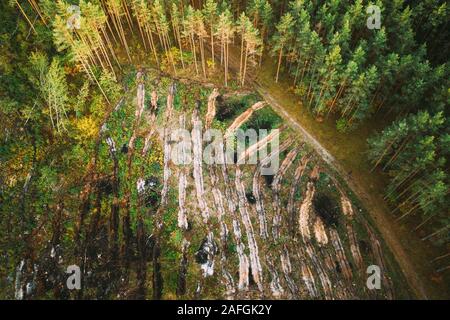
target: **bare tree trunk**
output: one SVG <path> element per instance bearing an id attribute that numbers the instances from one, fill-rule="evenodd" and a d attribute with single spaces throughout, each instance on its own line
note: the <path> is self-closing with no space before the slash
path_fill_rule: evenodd
<path id="1" fill-rule="evenodd" d="M 278 59 L 278 63 L 276 77 L 275 82 L 278 83 L 279 74 L 281 63 L 282 56 L 283 46 L 280 49 L 279 57 Z"/>

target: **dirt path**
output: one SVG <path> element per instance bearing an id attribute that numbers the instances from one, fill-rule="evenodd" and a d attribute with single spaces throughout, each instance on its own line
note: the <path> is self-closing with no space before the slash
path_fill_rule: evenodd
<path id="1" fill-rule="evenodd" d="M 262 98 L 280 115 L 288 122 L 290 126 L 301 133 L 307 143 L 314 148 L 317 153 L 324 159 L 324 161 L 331 165 L 336 162 L 334 157 L 307 131 L 305 129 L 302 125 L 293 119 L 290 115 L 267 91 L 256 81 L 254 80 L 253 85 L 255 89 Z"/>
<path id="2" fill-rule="evenodd" d="M 438 282 L 432 282 L 435 272 L 430 262 L 434 257 L 429 246 L 423 242 L 404 225 L 399 224 L 391 213 L 383 198 L 385 183 L 380 177 L 370 171 L 365 155 L 361 150 L 366 150 L 366 137 L 371 134 L 370 129 L 364 128 L 357 130 L 352 134 L 347 135 L 336 132 L 334 122 L 322 123 L 315 122 L 306 110 L 298 102 L 298 98 L 289 92 L 289 83 L 274 84 L 273 67 L 270 61 L 261 66 L 258 72 L 249 72 L 246 81 L 247 85 L 254 88 L 290 126 L 301 134 L 304 138 L 331 167 L 336 170 L 368 210 L 377 229 L 392 252 L 414 295 L 420 299 L 447 299 L 449 294 L 444 281 Z M 237 73 L 239 69 L 239 51 L 232 47 L 229 59 L 231 71 Z"/>
<path id="3" fill-rule="evenodd" d="M 384 208 L 383 202 L 374 195 L 367 192 L 363 186 L 356 182 L 348 175 L 346 170 L 341 166 L 324 146 L 317 140 L 293 117 L 268 92 L 255 82 L 255 88 L 260 95 L 271 105 L 274 110 L 288 122 L 290 126 L 302 134 L 309 145 L 313 147 L 331 167 L 337 171 L 346 182 L 355 194 L 364 202 L 376 224 L 377 228 L 395 256 L 410 286 L 418 298 L 427 299 L 428 296 L 414 264 L 409 258 L 399 240 L 397 239 L 398 235 L 396 231 L 392 226 L 392 219 L 388 219 L 385 214 L 388 214 L 387 208 Z"/>
<path id="4" fill-rule="evenodd" d="M 427 254 L 427 246 L 415 235 L 410 233 L 408 229 L 396 222 L 380 193 L 374 192 L 373 181 L 369 177 L 374 174 L 365 168 L 353 165 L 352 161 L 347 162 L 338 160 L 333 154 L 324 144 L 329 144 L 333 141 L 320 141 L 313 135 L 315 131 L 307 130 L 298 119 L 298 115 L 277 101 L 283 101 L 271 93 L 270 87 L 265 86 L 258 79 L 250 81 L 254 88 L 273 108 L 278 114 L 284 118 L 291 127 L 299 132 L 304 138 L 329 165 L 336 170 L 368 210 L 378 230 L 394 255 L 407 281 L 415 296 L 420 299 L 445 298 L 445 288 L 437 283 L 433 283 L 429 280 L 435 272 L 428 262 L 434 257 Z M 318 122 L 316 126 L 322 126 Z M 278 97 L 281 92 L 277 92 Z"/>
<path id="5" fill-rule="evenodd" d="M 295 130 L 300 133 L 309 144 L 346 182 L 368 211 L 377 229 L 393 254 L 414 296 L 420 299 L 448 299 L 450 295 L 450 289 L 446 283 L 446 278 L 437 275 L 434 267 L 430 261 L 441 253 L 429 243 L 421 241 L 417 234 L 411 232 L 411 227 L 403 223 L 398 223 L 395 219 L 383 198 L 386 185 L 386 178 L 376 172 L 372 172 L 366 156 L 367 144 L 367 138 L 376 131 L 380 131 L 385 123 L 378 118 L 366 126 L 362 126 L 349 134 L 340 133 L 336 129 L 334 120 L 328 119 L 321 123 L 317 122 L 307 110 L 301 106 L 298 96 L 292 93 L 289 82 L 274 83 L 275 64 L 267 58 L 257 72 L 253 70 L 247 71 L 245 90 L 255 89 L 268 104 Z M 229 68 L 231 73 L 238 74 L 239 66 L 239 48 L 230 45 Z M 215 58 L 220 59 L 219 51 Z M 213 87 L 218 85 L 209 84 Z"/>

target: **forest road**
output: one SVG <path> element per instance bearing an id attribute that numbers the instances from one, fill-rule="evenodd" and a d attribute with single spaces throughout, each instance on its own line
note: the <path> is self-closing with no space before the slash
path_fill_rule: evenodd
<path id="1" fill-rule="evenodd" d="M 394 256 L 407 282 L 415 297 L 419 299 L 429 299 L 435 296 L 430 289 L 430 283 L 424 284 L 429 278 L 429 270 L 412 259 L 402 243 L 398 222 L 396 222 L 382 196 L 371 192 L 369 185 L 364 178 L 368 173 L 363 170 L 357 170 L 353 168 L 344 168 L 319 140 L 316 139 L 310 132 L 305 129 L 288 108 L 284 108 L 278 101 L 270 91 L 270 88 L 260 83 L 257 78 L 257 75 L 251 71 L 247 71 L 246 85 L 255 89 L 258 93 L 273 109 L 277 113 L 296 131 L 300 133 L 304 138 L 324 160 L 331 167 L 341 176 L 350 188 L 363 204 L 370 216 L 382 238 L 389 248 Z M 230 71 L 238 75 L 240 66 L 239 50 L 230 46 L 230 53 L 228 58 Z M 414 248 L 418 250 L 426 251 L 426 247 Z M 220 54 L 216 52 L 215 57 L 220 60 Z M 352 170 L 352 175 L 347 174 L 348 170 Z M 210 53 L 210 48 L 207 44 L 207 49 Z"/>
<path id="2" fill-rule="evenodd" d="M 363 185 L 354 180 L 323 145 L 317 140 L 293 117 L 289 113 L 285 108 L 277 102 L 275 98 L 262 87 L 257 81 L 253 81 L 253 86 L 258 93 L 273 109 L 277 113 L 295 130 L 301 134 L 305 140 L 323 159 L 330 166 L 344 179 L 347 184 L 364 205 L 370 215 L 383 239 L 395 257 L 410 287 L 413 291 L 416 297 L 420 299 L 429 299 L 428 295 L 425 290 L 422 281 L 425 275 L 420 274 L 407 254 L 398 238 L 398 234 L 392 226 L 393 221 L 392 217 L 388 217 L 389 211 L 383 200 L 373 194 Z"/>

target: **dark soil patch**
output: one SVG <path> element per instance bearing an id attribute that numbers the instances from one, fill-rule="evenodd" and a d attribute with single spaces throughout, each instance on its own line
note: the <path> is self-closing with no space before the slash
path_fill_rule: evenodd
<path id="1" fill-rule="evenodd" d="M 340 213 L 339 209 L 339 205 L 330 197 L 322 193 L 318 193 L 313 200 L 313 205 L 316 213 L 323 219 L 324 223 L 328 226 L 337 226 Z"/>
<path id="2" fill-rule="evenodd" d="M 254 193 L 250 191 L 246 193 L 246 197 L 248 202 L 251 204 L 255 204 L 256 202 L 256 200 L 253 194 Z"/>

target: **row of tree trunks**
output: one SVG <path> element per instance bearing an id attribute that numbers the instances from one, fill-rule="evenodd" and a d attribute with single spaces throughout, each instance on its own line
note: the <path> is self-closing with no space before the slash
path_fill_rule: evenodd
<path id="1" fill-rule="evenodd" d="M 272 230 L 272 234 L 274 239 L 279 239 L 280 235 L 281 219 L 281 207 L 282 207 L 280 199 L 281 183 L 284 175 L 295 160 L 296 157 L 299 151 L 299 148 L 293 148 L 288 154 L 282 163 L 278 171 L 273 180 L 272 184 L 274 211 Z"/>
<path id="2" fill-rule="evenodd" d="M 171 152 L 170 141 L 171 132 L 169 124 L 173 109 L 173 99 L 175 92 L 175 87 L 173 83 L 169 89 L 165 113 L 165 120 L 163 132 L 163 145 L 164 159 L 163 182 L 163 186 L 161 192 L 160 205 L 155 215 L 154 224 L 154 243 L 152 256 L 153 262 L 153 275 L 152 279 L 153 287 L 153 299 L 158 300 L 162 298 L 163 286 L 163 280 L 161 272 L 161 263 L 160 259 L 162 239 L 161 240 L 162 232 L 164 227 L 163 222 L 163 215 L 166 208 L 168 199 L 167 199 L 169 188 L 169 180 L 171 173 L 169 166 Z"/>
<path id="3" fill-rule="evenodd" d="M 302 279 L 309 294 L 311 298 L 315 298 L 319 295 L 318 290 L 315 283 L 314 276 L 311 270 L 307 264 L 303 262 L 301 262 L 300 267 L 301 265 L 301 269 Z M 299 256 L 300 254 L 300 250 L 298 254 Z"/>
<path id="4" fill-rule="evenodd" d="M 309 243 L 305 243 L 305 250 L 314 270 L 316 271 L 319 277 L 324 295 L 326 299 L 333 299 L 333 287 L 329 278 L 325 271 L 322 263 L 318 256 L 317 252 L 315 252 L 314 247 Z"/>
<path id="5" fill-rule="evenodd" d="M 330 233 L 331 241 L 336 253 L 337 260 L 339 264 L 341 272 L 343 273 L 344 277 L 344 279 L 351 283 L 353 276 L 351 268 L 346 256 L 343 246 L 338 233 L 334 228 L 331 228 Z"/>
<path id="6" fill-rule="evenodd" d="M 281 298 L 285 291 L 281 284 L 280 278 L 276 267 L 274 263 L 274 259 L 271 253 L 267 252 L 265 256 L 266 258 L 266 264 L 271 277 L 270 288 L 273 297 L 277 298 Z"/>
<path id="7" fill-rule="evenodd" d="M 216 171 L 217 167 L 210 167 L 210 174 L 212 189 L 216 211 L 218 214 L 218 218 L 220 226 L 220 232 L 221 246 L 220 250 L 221 254 L 221 258 L 220 261 L 223 279 L 223 282 L 225 286 L 225 297 L 231 297 L 235 292 L 235 284 L 233 278 L 228 270 L 227 263 L 227 240 L 229 232 L 225 219 L 226 213 L 224 205 L 225 201 L 222 193 L 218 186 L 219 182 L 219 179 Z"/>
<path id="8" fill-rule="evenodd" d="M 260 234 L 261 238 L 266 239 L 268 238 L 267 221 L 267 216 L 261 191 L 260 180 L 262 167 L 266 166 L 271 161 L 282 152 L 284 152 L 292 143 L 292 139 L 288 138 L 282 144 L 279 148 L 274 150 L 259 162 L 255 170 L 252 183 L 253 185 L 253 193 L 256 203 L 256 210 L 258 217 L 260 228 Z M 281 297 L 285 292 L 283 287 L 276 267 L 274 262 L 275 260 L 269 252 L 266 252 L 265 261 L 270 275 L 271 281 L 269 286 L 273 296 L 277 298 Z M 245 151 L 249 154 L 258 150 L 271 141 L 275 136 L 279 134 L 279 131 L 273 131 L 276 133 L 270 137 L 268 136 L 264 139 L 254 145 L 249 147 L 252 151 L 249 152 Z M 285 128 L 281 128 L 282 131 Z M 288 276 L 290 280 L 289 274 Z"/>
<path id="9" fill-rule="evenodd" d="M 186 197 L 187 177 L 189 168 L 186 166 L 181 166 L 178 171 L 178 203 L 179 207 L 178 214 L 178 227 L 182 230 L 188 230 L 188 223 L 186 205 Z M 185 129 L 185 114 L 181 114 L 179 120 L 180 128 Z M 184 148 L 181 152 L 183 157 L 185 156 Z"/>
<path id="10" fill-rule="evenodd" d="M 256 208 L 256 212 L 258 216 L 260 233 L 261 238 L 266 239 L 268 238 L 268 227 L 266 214 L 264 206 L 264 201 L 261 192 L 260 180 L 261 174 L 262 164 L 272 157 L 272 153 L 271 155 L 266 156 L 263 160 L 259 162 L 255 170 L 253 177 L 253 195 L 255 198 Z M 269 143 L 277 136 L 279 137 L 279 131 L 274 131 L 253 145 L 246 149 L 243 156 L 239 159 L 243 159 L 247 156 L 249 156 L 260 149 L 264 147 Z"/>
<path id="11" fill-rule="evenodd" d="M 239 209 L 241 216 L 246 232 L 249 250 L 250 262 L 252 274 L 254 280 L 258 287 L 261 292 L 263 291 L 263 287 L 262 268 L 259 256 L 259 252 L 258 245 L 256 241 L 253 228 L 248 211 L 248 206 L 245 192 L 245 188 L 242 182 L 242 172 L 238 164 L 236 167 L 236 174 L 235 181 L 236 189 L 239 201 L 238 200 Z"/>
<path id="12" fill-rule="evenodd" d="M 189 261 L 188 256 L 188 249 L 191 243 L 187 240 L 186 233 L 189 228 L 188 215 L 187 217 L 186 199 L 187 177 L 189 174 L 189 167 L 183 165 L 178 168 L 178 226 L 183 232 L 182 252 L 182 256 L 179 267 L 177 289 L 176 293 L 178 298 L 182 298 L 187 293 L 186 282 Z M 179 116 L 179 124 L 181 129 L 185 129 L 186 125 L 186 117 L 184 113 Z M 152 96 L 152 106 L 155 111 L 157 107 L 157 96 L 155 90 Z M 181 151 L 182 160 L 186 159 L 184 145 Z"/>
<path id="13" fill-rule="evenodd" d="M 355 215 L 352 203 L 345 194 L 341 191 L 341 203 L 342 211 L 347 219 L 346 224 L 347 233 L 350 246 L 350 250 L 353 260 L 355 263 L 358 270 L 360 271 L 361 275 L 365 275 L 366 271 L 364 267 L 363 259 L 359 248 L 358 239 L 356 238 L 356 234 L 353 228 L 353 219 Z"/>
<path id="14" fill-rule="evenodd" d="M 197 107 L 192 114 L 192 123 L 193 127 L 192 134 L 193 156 L 193 161 L 194 169 L 193 169 L 196 192 L 199 207 L 204 223 L 208 223 L 209 217 L 210 216 L 209 209 L 206 203 L 204 196 L 205 190 L 204 192 L 203 170 L 202 165 L 203 161 L 202 142 L 201 136 L 202 132 L 202 123 L 200 119 L 198 113 L 199 111 Z"/>
<path id="15" fill-rule="evenodd" d="M 346 225 L 348 237 L 350 245 L 350 250 L 354 261 L 357 267 L 361 274 L 361 275 L 365 274 L 366 269 L 365 271 L 364 265 L 357 238 L 352 225 L 349 221 Z"/>
<path id="16" fill-rule="evenodd" d="M 253 178 L 253 195 L 255 198 L 256 210 L 259 222 L 260 237 L 263 239 L 268 239 L 268 230 L 266 212 L 265 212 L 263 196 L 261 193 L 260 179 L 261 173 L 261 167 L 259 164 L 256 168 Z"/>
<path id="17" fill-rule="evenodd" d="M 339 262 L 337 260 L 339 259 L 336 255 L 334 250 L 333 250 L 332 246 L 322 246 L 316 249 L 316 253 L 321 261 L 323 262 L 323 268 L 330 280 L 334 289 L 332 293 L 334 299 L 349 299 L 353 297 L 353 289 L 350 284 L 350 286 L 346 286 L 347 282 L 342 279 L 342 273 Z"/>
<path id="18" fill-rule="evenodd" d="M 184 237 L 183 241 L 181 254 L 182 252 L 182 257 L 180 263 L 179 271 L 178 273 L 177 292 L 176 290 L 177 297 L 182 298 L 186 293 L 186 282 L 188 263 L 188 250 L 190 243 Z"/>
<path id="19" fill-rule="evenodd" d="M 296 232 L 296 227 L 297 223 L 296 218 L 296 213 L 295 196 L 297 192 L 304 172 L 307 165 L 309 161 L 309 156 L 304 156 L 299 163 L 295 171 L 294 176 L 289 193 L 287 208 L 287 212 L 289 221 L 291 236 L 294 237 Z"/>
<path id="20" fill-rule="evenodd" d="M 242 291 L 248 289 L 249 281 L 249 259 L 245 252 L 245 246 L 242 240 L 242 235 L 240 223 L 238 218 L 236 205 L 237 201 L 237 197 L 234 190 L 232 189 L 225 159 L 224 146 L 222 141 L 218 141 L 219 145 L 217 149 L 219 153 L 217 156 L 219 160 L 222 174 L 224 189 L 225 187 L 225 195 L 228 211 L 230 214 L 232 221 L 232 226 L 234 239 L 239 262 L 239 273 L 238 290 Z"/>

